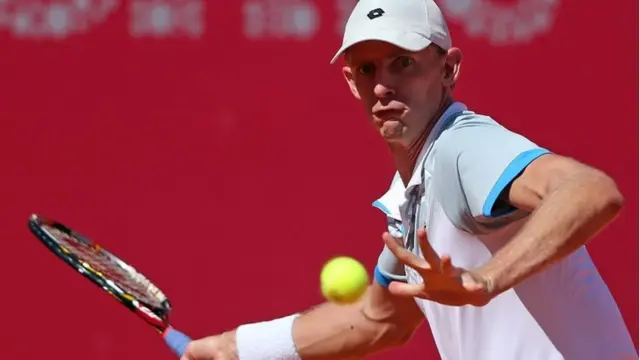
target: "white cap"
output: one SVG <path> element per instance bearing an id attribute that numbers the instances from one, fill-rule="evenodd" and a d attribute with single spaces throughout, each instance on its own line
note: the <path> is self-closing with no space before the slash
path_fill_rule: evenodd
<path id="1" fill-rule="evenodd" d="M 387 42 L 409 51 L 420 51 L 433 43 L 445 50 L 451 49 L 451 39 L 447 24 L 441 11 L 433 0 L 359 0 L 346 23 L 342 46 L 330 62 L 333 63 L 350 47 L 360 42 L 370 40 L 377 40 Z"/>

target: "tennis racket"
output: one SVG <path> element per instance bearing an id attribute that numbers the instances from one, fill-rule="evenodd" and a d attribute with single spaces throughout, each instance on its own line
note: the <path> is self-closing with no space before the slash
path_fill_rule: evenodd
<path id="1" fill-rule="evenodd" d="M 157 330 L 163 337 L 166 343 L 177 356 L 181 357 L 190 341 L 189 337 L 173 328 L 168 321 L 168 316 L 171 309 L 170 302 L 163 292 L 144 276 L 128 264 L 97 244 L 66 226 L 58 222 L 43 218 L 35 214 L 30 217 L 28 224 L 31 231 L 44 245 L 66 263 L 95 284 L 111 295 Z"/>

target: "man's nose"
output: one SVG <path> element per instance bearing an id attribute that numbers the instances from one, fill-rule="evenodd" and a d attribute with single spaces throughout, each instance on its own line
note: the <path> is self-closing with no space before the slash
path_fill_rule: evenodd
<path id="1" fill-rule="evenodd" d="M 393 88 L 388 85 L 383 85 L 385 84 L 378 83 L 374 88 L 374 93 L 377 98 L 381 99 L 388 98 L 394 95 L 395 94 L 395 90 Z"/>

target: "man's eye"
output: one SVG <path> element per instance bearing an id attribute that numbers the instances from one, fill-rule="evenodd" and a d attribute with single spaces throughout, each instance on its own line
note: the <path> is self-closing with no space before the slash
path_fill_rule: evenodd
<path id="1" fill-rule="evenodd" d="M 405 68 L 412 66 L 414 63 L 415 62 L 413 58 L 405 56 L 402 56 L 398 58 L 397 61 L 400 66 L 400 67 Z"/>
<path id="2" fill-rule="evenodd" d="M 371 64 L 365 64 L 358 67 L 358 71 L 361 75 L 368 76 L 372 75 L 375 71 L 375 65 Z"/>

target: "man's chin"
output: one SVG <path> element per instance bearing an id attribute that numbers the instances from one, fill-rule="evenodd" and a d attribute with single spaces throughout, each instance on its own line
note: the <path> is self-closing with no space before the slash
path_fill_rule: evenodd
<path id="1" fill-rule="evenodd" d="M 386 134 L 382 132 L 380 134 L 385 141 L 390 145 L 397 147 L 407 147 L 409 143 L 409 141 L 405 138 L 404 134 Z"/>
<path id="2" fill-rule="evenodd" d="M 387 139 L 402 138 L 404 131 L 402 124 L 399 122 L 395 121 L 393 122 L 388 122 L 384 124 L 379 130 L 380 133 L 383 138 Z"/>

